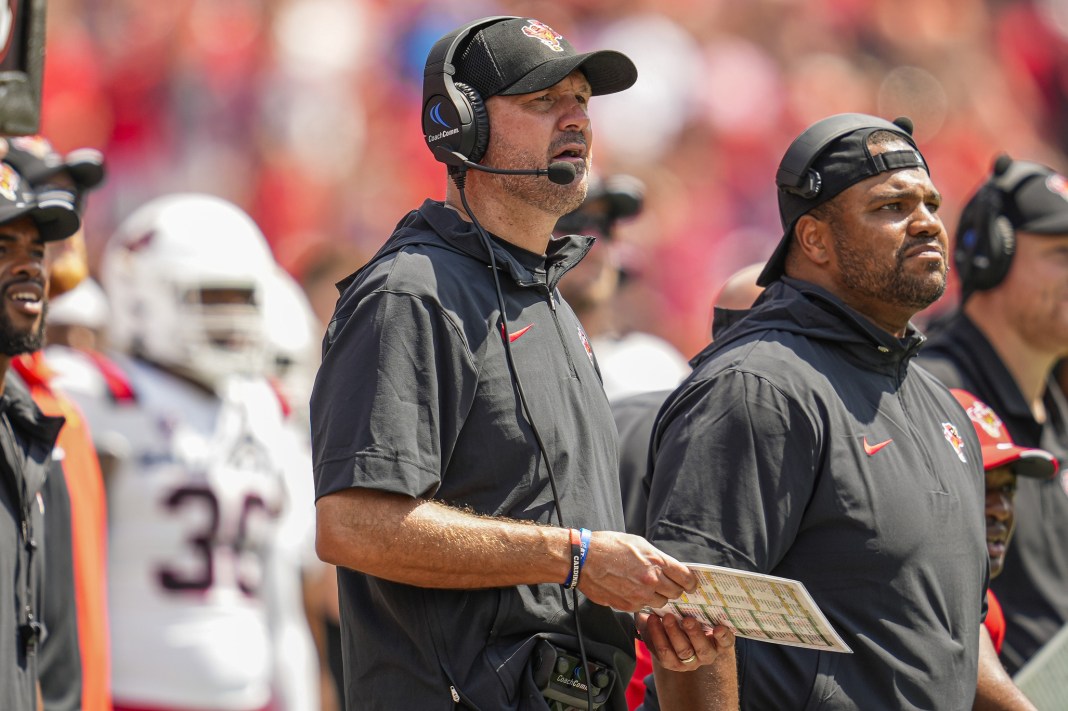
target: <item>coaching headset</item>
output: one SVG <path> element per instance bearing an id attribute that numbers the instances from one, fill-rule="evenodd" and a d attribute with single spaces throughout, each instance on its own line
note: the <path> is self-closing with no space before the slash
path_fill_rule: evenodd
<path id="1" fill-rule="evenodd" d="M 454 60 L 457 53 L 478 30 L 502 21 L 519 18 L 512 16 L 494 16 L 470 23 L 439 39 L 429 52 L 424 71 L 422 124 L 425 141 L 436 159 L 452 168 L 463 169 L 465 160 L 476 163 L 484 156 L 489 140 L 489 120 L 483 99 L 474 88 L 462 82 L 455 81 L 456 67 Z"/>
<path id="2" fill-rule="evenodd" d="M 976 291 L 992 289 L 1001 283 L 1008 274 L 1016 248 L 1015 230 L 1012 223 L 1005 213 L 1005 202 L 1026 180 L 1046 174 L 1040 165 L 1022 161 L 1018 162 L 1003 154 L 997 157 L 990 177 L 977 192 L 965 210 L 957 236 L 954 257 L 962 288 L 962 301 Z"/>
<path id="3" fill-rule="evenodd" d="M 500 22 L 521 18 L 513 16 L 495 16 L 475 21 L 439 39 L 429 52 L 424 72 L 422 126 L 425 140 L 436 160 L 449 166 L 449 176 L 463 175 L 468 167 L 495 174 L 544 176 L 554 183 L 564 185 L 574 182 L 577 175 L 575 166 L 565 161 L 552 162 L 547 168 L 525 169 L 503 169 L 480 165 L 489 143 L 490 123 L 484 101 L 477 90 L 465 83 L 454 80 L 456 69 L 454 61 L 458 52 L 482 29 Z"/>

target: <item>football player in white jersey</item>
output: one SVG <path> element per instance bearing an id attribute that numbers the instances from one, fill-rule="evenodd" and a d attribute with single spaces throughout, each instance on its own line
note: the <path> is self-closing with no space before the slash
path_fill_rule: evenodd
<path id="1" fill-rule="evenodd" d="M 102 283 L 111 306 L 107 338 L 115 354 L 50 350 L 60 385 L 83 406 L 105 467 L 109 509 L 109 606 L 113 660 L 112 687 L 116 710 L 293 711 L 317 707 L 317 670 L 300 594 L 301 551 L 312 549 L 311 462 L 296 430 L 285 422 L 284 405 L 268 381 L 269 346 L 264 308 L 266 286 L 277 268 L 263 235 L 248 215 L 224 200 L 206 195 L 178 194 L 151 201 L 126 219 L 107 244 L 102 263 Z"/>

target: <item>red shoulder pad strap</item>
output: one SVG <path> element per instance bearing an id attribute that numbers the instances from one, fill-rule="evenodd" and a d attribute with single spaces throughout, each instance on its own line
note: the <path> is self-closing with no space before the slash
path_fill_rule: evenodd
<path id="1" fill-rule="evenodd" d="M 104 379 L 109 392 L 114 400 L 119 403 L 135 402 L 137 398 L 132 384 L 127 376 L 117 364 L 98 351 L 83 350 L 83 352 L 97 367 Z"/>
<path id="2" fill-rule="evenodd" d="M 283 387 L 279 380 L 270 376 L 267 380 L 279 403 L 283 418 L 288 419 L 292 412 L 292 407 L 284 392 Z"/>

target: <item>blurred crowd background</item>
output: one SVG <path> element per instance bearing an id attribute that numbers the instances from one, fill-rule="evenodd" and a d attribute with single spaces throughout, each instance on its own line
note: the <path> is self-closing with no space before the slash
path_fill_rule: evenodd
<path id="1" fill-rule="evenodd" d="M 316 308 L 329 314 L 335 298 L 331 283 L 364 262 L 404 214 L 427 197 L 444 198 L 444 171 L 425 148 L 419 124 L 423 62 L 434 39 L 465 21 L 489 14 L 524 15 L 544 20 L 582 51 L 604 47 L 627 52 L 639 67 L 639 81 L 630 91 L 593 100 L 596 173 L 631 173 L 647 183 L 646 211 L 617 232 L 618 253 L 631 276 L 620 307 L 624 328 L 654 332 L 691 357 L 707 340 L 710 301 L 723 281 L 741 266 L 765 259 L 781 234 L 774 190 L 774 171 L 787 145 L 805 126 L 829 114 L 849 111 L 914 118 L 917 138 L 944 198 L 943 216 L 951 235 L 963 201 L 983 179 L 998 151 L 1068 169 L 1068 0 L 433 0 L 49 0 L 42 129 L 60 152 L 89 145 L 105 152 L 108 183 L 91 197 L 86 235 L 94 271 L 103 245 L 117 224 L 142 202 L 167 192 L 193 190 L 219 194 L 246 209 L 262 226 L 281 264 L 306 286 Z M 953 302 L 952 292 L 933 311 Z"/>

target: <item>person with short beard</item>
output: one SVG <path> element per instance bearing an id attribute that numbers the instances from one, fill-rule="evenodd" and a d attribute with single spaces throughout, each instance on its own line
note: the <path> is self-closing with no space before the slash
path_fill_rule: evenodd
<path id="1" fill-rule="evenodd" d="M 64 418 L 44 416 L 11 369 L 12 358 L 41 348 L 47 308 L 47 275 L 45 265 L 45 243 L 68 238 L 81 226 L 72 202 L 44 193 L 38 196 L 10 165 L 0 162 L 0 293 L 4 300 L 0 312 L 0 371 L 5 376 L 0 386 L 0 576 L 0 708 L 16 711 L 33 711 L 41 703 L 38 674 L 41 645 L 49 633 L 44 613 L 44 572 L 48 556 L 54 552 L 46 535 L 46 516 L 56 515 L 45 507 L 43 494 L 48 478 L 63 476 L 52 455 Z M 69 553 L 69 543 L 60 546 Z"/>
<path id="2" fill-rule="evenodd" d="M 715 331 L 713 343 L 694 359 L 695 370 L 668 398 L 654 425 L 646 538 L 679 559 L 801 580 L 853 653 L 848 655 L 739 638 L 736 659 L 687 676 L 654 666 L 657 697 L 645 706 L 688 710 L 718 708 L 709 690 L 739 687 L 741 709 L 968 709 L 976 696 L 988 562 L 984 547 L 982 457 L 975 433 L 958 402 L 932 375 L 909 364 L 924 340 L 909 319 L 944 293 L 947 271 L 947 236 L 938 212 L 941 198 L 912 136 L 912 121 L 846 113 L 819 121 L 796 138 L 784 156 L 776 179 L 784 235 L 756 282 L 766 289 L 744 316 Z"/>
<path id="3" fill-rule="evenodd" d="M 571 308 L 560 296 L 556 282 L 590 250 L 591 237 L 550 238 L 558 218 L 583 203 L 592 156 L 591 98 L 625 89 L 635 82 L 637 70 L 626 56 L 608 50 L 579 55 L 557 31 L 532 18 L 499 17 L 482 19 L 447 34 L 431 49 L 425 74 L 424 131 L 435 156 L 450 166 L 445 201 L 429 200 L 407 215 L 371 262 L 343 281 L 311 399 L 318 554 L 338 568 L 347 706 L 356 709 L 547 709 L 548 680 L 557 659 L 585 657 L 615 673 L 593 685 L 566 675 L 552 693 L 607 697 L 604 709 L 625 710 L 624 687 L 634 665 L 633 612 L 662 605 L 697 585 L 693 571 L 623 529 L 615 429 L 590 342 Z M 667 667 L 681 671 L 712 662 L 733 642 L 729 630 L 640 615 L 644 635 Z M 485 169 L 549 171 L 551 178 L 470 170 L 460 158 Z M 448 97 L 433 88 L 447 79 Z M 452 137 L 473 137 L 469 149 Z"/>
<path id="4" fill-rule="evenodd" d="M 38 406 L 46 415 L 61 415 L 66 421 L 57 441 L 57 451 L 62 451 L 62 476 L 49 477 L 44 491 L 49 545 L 45 622 L 50 632 L 40 651 L 40 677 L 44 711 L 108 711 L 110 707 L 110 656 L 106 594 L 106 498 L 101 468 L 85 418 L 74 402 L 53 385 L 55 374 L 42 351 L 34 348 L 13 359 L 11 377 L 19 377 Z M 46 192 L 54 199 L 68 200 L 80 216 L 84 214 L 88 193 L 102 183 L 105 171 L 102 153 L 87 147 L 61 155 L 45 137 L 37 135 L 8 138 L 9 149 L 5 160 L 39 193 Z M 49 284 L 48 305 L 88 277 L 89 267 L 83 229 L 48 247 L 47 264 Z M 46 334 L 51 338 L 56 313 L 52 309 Z"/>

